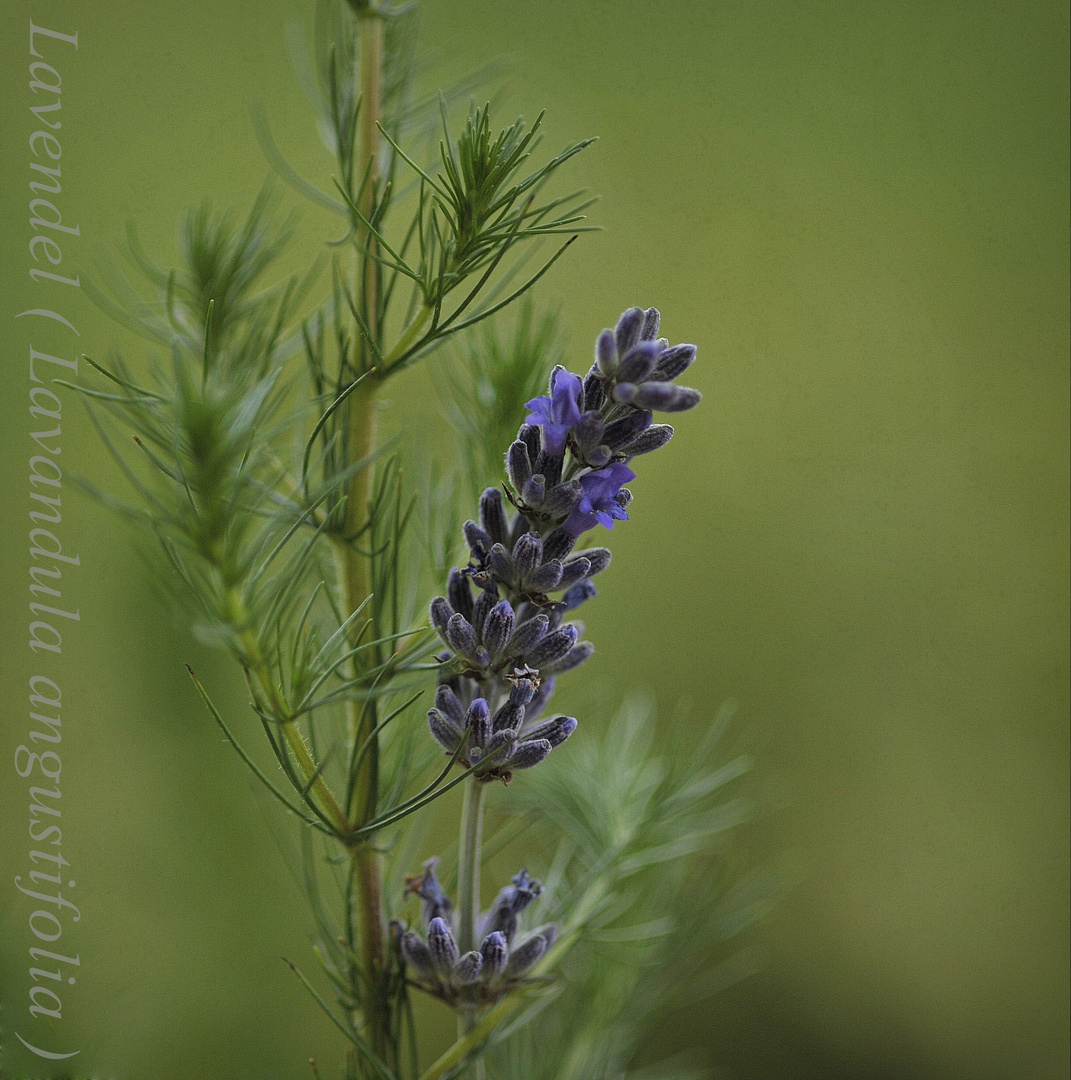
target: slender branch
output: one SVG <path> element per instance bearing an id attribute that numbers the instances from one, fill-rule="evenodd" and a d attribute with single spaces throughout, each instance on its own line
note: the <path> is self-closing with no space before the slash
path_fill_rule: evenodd
<path id="1" fill-rule="evenodd" d="M 353 827 L 341 805 L 328 786 L 307 747 L 287 704 L 274 681 L 268 664 L 261 651 L 260 644 L 252 630 L 246 628 L 237 633 L 243 654 L 243 661 L 263 694 L 274 718 L 280 722 L 280 728 L 305 780 L 310 783 L 326 815 L 343 837 L 352 831 Z M 241 626 L 246 622 L 244 606 L 236 590 L 232 590 L 229 599 L 232 625 Z"/>
<path id="2" fill-rule="evenodd" d="M 300 817 L 309 825 L 331 836 L 327 827 L 314 817 L 310 817 L 301 809 L 290 801 L 284 794 L 280 792 L 236 739 L 228 727 L 200 681 L 187 663 L 185 666 L 199 693 L 214 719 L 220 727 L 231 746 L 236 750 L 246 764 L 271 793 L 291 811 Z"/>
<path id="3" fill-rule="evenodd" d="M 423 304 L 383 362 L 388 371 L 396 364 L 400 363 L 414 343 L 432 315 L 434 310 L 433 305 Z"/>

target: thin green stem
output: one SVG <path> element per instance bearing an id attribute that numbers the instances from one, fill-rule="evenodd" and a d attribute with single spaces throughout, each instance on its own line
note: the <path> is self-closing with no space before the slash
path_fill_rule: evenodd
<path id="1" fill-rule="evenodd" d="M 391 1046 L 390 1004 L 387 998 L 386 924 L 383 897 L 381 858 L 371 837 L 350 846 L 352 894 L 351 927 L 355 928 L 363 976 L 359 984 L 365 1036 L 377 1055 L 386 1057 Z M 376 395 L 382 379 L 374 364 L 379 342 L 368 340 L 365 330 L 376 335 L 381 329 L 378 265 L 373 257 L 374 238 L 361 227 L 356 233 L 357 260 L 354 303 L 364 311 L 358 327 L 361 350 L 360 362 L 364 377 L 343 404 L 348 460 L 353 463 L 373 454 L 376 438 Z M 367 221 L 372 217 L 379 177 L 377 167 L 383 72 L 383 19 L 370 7 L 357 8 L 359 46 L 354 75 L 360 94 L 356 175 L 364 178 L 359 208 Z M 370 467 L 358 470 L 348 482 L 343 536 L 336 540 L 336 558 L 344 618 L 350 616 L 371 595 L 373 578 L 372 558 L 359 549 L 373 550 L 369 522 L 374 470 Z M 374 704 L 365 710 L 355 701 L 349 703 L 349 736 L 353 747 L 368 741 L 367 752 L 361 756 L 348 809 L 357 826 L 374 818 L 378 799 L 379 751 Z M 354 653 L 352 676 L 358 677 L 367 657 Z"/>
<path id="2" fill-rule="evenodd" d="M 384 366 L 388 371 L 403 358 L 407 350 L 413 345 L 433 314 L 434 306 L 427 304 L 423 304 L 390 352 L 384 359 Z"/>
<path id="3" fill-rule="evenodd" d="M 241 645 L 243 661 L 259 688 L 272 714 L 280 724 L 280 729 L 305 780 L 311 784 L 311 791 L 315 793 L 324 812 L 341 835 L 346 835 L 354 830 L 343 808 L 326 783 L 308 749 L 287 704 L 274 680 L 255 633 L 247 627 L 238 631 L 238 638 Z M 247 621 L 245 609 L 237 590 L 231 590 L 228 596 L 229 615 L 233 626 L 242 627 Z"/>
<path id="4" fill-rule="evenodd" d="M 459 949 L 463 955 L 476 947 L 476 929 L 480 905 L 480 880 L 483 814 L 487 783 L 473 774 L 465 784 L 459 839 L 458 872 Z M 478 1006 L 473 1002 L 463 1004 L 458 1016 L 458 1033 L 460 1039 L 476 1025 Z M 481 1072 L 479 1067 L 475 1074 L 476 1080 L 480 1080 Z"/>
<path id="5" fill-rule="evenodd" d="M 472 775 L 465 785 L 459 840 L 458 889 L 459 915 L 459 947 L 462 953 L 475 949 L 476 929 L 480 900 L 480 867 L 484 802 L 487 783 Z"/>
<path id="6" fill-rule="evenodd" d="M 312 782 L 312 789 L 319 797 L 323 808 L 334 825 L 344 832 L 352 828 L 343 810 L 323 779 L 320 766 L 317 766 L 306 746 L 302 735 L 294 721 L 286 721 L 281 726 L 282 733 L 306 780 Z"/>

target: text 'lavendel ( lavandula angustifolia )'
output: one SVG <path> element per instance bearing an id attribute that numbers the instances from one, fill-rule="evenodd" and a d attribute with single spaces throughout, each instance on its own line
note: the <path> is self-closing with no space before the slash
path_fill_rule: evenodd
<path id="1" fill-rule="evenodd" d="M 698 404 L 700 393 L 673 383 L 695 359 L 695 347 L 658 338 L 660 312 L 636 307 L 625 311 L 614 330 L 604 330 L 597 340 L 594 365 L 583 379 L 558 365 L 550 376 L 549 394 L 527 402 L 529 413 L 505 456 L 509 485 L 484 490 L 479 502 L 479 522 L 467 521 L 463 531 L 471 554 L 468 565 L 450 572 L 447 593 L 431 603 L 431 620 L 445 645 L 434 707 L 427 712 L 430 732 L 447 754 L 472 771 L 474 786 L 498 779 L 508 783 L 514 771 L 536 766 L 576 730 L 576 719 L 561 715 L 542 720 L 558 676 L 579 666 L 594 652 L 592 644 L 580 640 L 583 625 L 563 617 L 596 594 L 591 579 L 610 564 L 610 551 L 603 546 L 576 550 L 579 537 L 599 525 L 612 529 L 616 520 L 626 519 L 631 493 L 624 485 L 636 477 L 628 462 L 667 443 L 674 432 L 669 425 L 652 423 L 652 411 L 681 412 Z M 417 986 L 461 1008 L 489 1004 L 518 984 L 556 939 L 554 926 L 542 927 L 513 950 L 516 917 L 541 890 L 522 870 L 486 914 L 470 914 L 468 927 L 460 927 L 436 877 L 434 860 L 409 888 L 423 898 L 426 939 L 399 926 L 401 950 Z"/>

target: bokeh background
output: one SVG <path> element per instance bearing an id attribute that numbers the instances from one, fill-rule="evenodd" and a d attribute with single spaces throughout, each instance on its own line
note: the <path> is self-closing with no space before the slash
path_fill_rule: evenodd
<path id="1" fill-rule="evenodd" d="M 665 723 L 683 697 L 698 725 L 729 697 L 772 799 L 739 842 L 751 863 L 790 867 L 791 888 L 752 938 L 765 970 L 678 1022 L 703 1042 L 700 1060 L 739 1080 L 1057 1080 L 1067 1076 L 1068 730 L 1068 10 L 1055 0 L 854 2 L 426 0 L 423 16 L 433 84 L 506 56 L 503 120 L 546 107 L 550 147 L 595 133 L 601 141 L 574 162 L 573 180 L 604 195 L 592 216 L 606 231 L 581 238 L 539 291 L 540 302 L 560 305 L 576 366 L 586 365 L 593 336 L 631 303 L 659 305 L 670 338 L 698 342 L 703 407 L 684 418 L 670 450 L 645 462 L 630 523 L 614 531 L 615 565 L 586 621 L 600 652 L 587 670 L 609 703 L 635 691 L 653 693 Z M 82 228 L 64 254 L 88 276 L 133 219 L 150 251 L 172 254 L 178 212 L 201 198 L 247 206 L 268 170 L 248 120 L 250 103 L 263 105 L 284 151 L 305 174 L 327 185 L 330 168 L 289 65 L 284 29 L 312 16 L 305 0 L 191 0 L 175 5 L 10 0 L 0 14 L 3 168 L 0 608 L 2 683 L 0 1075 L 18 1080 L 70 1075 L 105 1080 L 290 1080 L 314 1053 L 329 1072 L 338 1039 L 278 958 L 307 957 L 308 915 L 275 847 L 270 820 L 194 695 L 180 664 L 190 660 L 238 710 L 242 699 L 227 665 L 194 641 L 161 599 L 130 531 L 89 499 L 64 490 L 64 536 L 83 561 L 63 585 L 82 617 L 64 645 L 64 845 L 84 917 L 69 933 L 83 960 L 56 1032 L 85 1049 L 72 1073 L 42 1067 L 12 1047 L 11 1030 L 25 1013 L 26 909 L 10 878 L 25 871 L 25 786 L 9 764 L 26 728 L 27 403 L 26 340 L 71 352 L 61 327 L 33 331 L 11 317 L 42 297 L 28 282 L 28 21 L 80 35 L 78 51 L 49 42 L 62 78 L 64 219 Z M 429 364 L 393 386 L 385 423 L 435 432 L 436 452 L 449 454 Z M 63 464 L 107 484 L 115 477 L 82 410 L 65 403 Z M 82 351 L 101 356 L 132 341 L 89 305 L 62 295 Z M 291 263 L 311 260 L 335 226 L 304 205 Z"/>

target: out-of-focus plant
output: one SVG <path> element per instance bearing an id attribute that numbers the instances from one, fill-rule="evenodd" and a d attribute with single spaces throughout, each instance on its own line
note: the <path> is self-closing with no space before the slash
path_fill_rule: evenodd
<path id="1" fill-rule="evenodd" d="M 302 824 L 303 880 L 318 928 L 318 977 L 291 965 L 348 1041 L 347 1076 L 391 1080 L 476 1075 L 594 1078 L 625 1075 L 640 1043 L 640 1024 L 669 1002 L 656 970 L 694 983 L 705 940 L 725 926 L 719 889 L 705 884 L 683 915 L 674 903 L 716 837 L 744 818 L 744 802 L 714 798 L 748 765 L 743 757 L 717 766 L 710 744 L 675 753 L 654 746 L 651 718 L 634 708 L 575 746 L 576 718 L 545 714 L 557 682 L 592 654 L 572 613 L 596 595 L 592 578 L 609 567 L 610 550 L 589 543 L 592 532 L 626 519 L 635 459 L 666 445 L 674 431 L 652 414 L 693 408 L 700 394 L 677 384 L 697 350 L 660 337 L 660 312 L 633 306 L 598 337 L 589 371 L 569 372 L 554 318 L 537 315 L 525 295 L 577 237 L 589 198 L 550 190 L 560 170 L 587 142 L 537 162 L 543 117 L 496 129 L 489 108 L 473 106 L 455 131 L 451 94 L 422 99 L 414 92 L 415 7 L 321 0 L 304 81 L 336 168 L 334 191 L 319 191 L 283 162 L 262 119 L 260 137 L 285 180 L 342 219 L 343 235 L 332 240 L 325 296 L 301 317 L 317 268 L 298 279 L 266 281 L 286 238 L 267 188 L 244 219 L 202 205 L 182 218 L 178 267 L 158 267 L 131 236 L 130 255 L 151 296 L 118 279 L 97 301 L 166 352 L 147 369 L 91 363 L 106 381 L 83 388 L 100 431 L 139 497 L 126 511 L 158 538 L 175 591 L 191 605 L 199 633 L 230 651 L 244 673 L 256 722 L 279 769 L 268 771 L 190 671 L 209 712 L 258 779 Z M 476 515 L 461 528 L 468 557 L 457 567 L 451 531 L 466 484 L 442 485 L 421 503 L 398 467 L 402 448 L 377 438 L 377 396 L 388 380 L 462 331 L 461 346 L 442 382 L 465 455 L 463 473 L 481 487 Z M 521 869 L 482 910 L 483 811 L 489 792 L 517 776 L 516 793 L 496 814 L 527 824 L 532 865 L 545 864 L 544 884 Z M 454 904 L 437 878 L 438 858 L 401 880 L 420 858 L 421 820 L 456 785 L 464 785 Z M 457 1010 L 458 1041 L 434 1063 L 420 1067 L 411 995 L 417 988 Z M 429 627 L 416 581 L 429 553 L 445 594 L 431 601 Z M 476 326 L 524 296 L 512 333 Z M 612 965 L 599 960 L 599 946 L 612 941 L 628 947 Z M 414 705 L 434 680 L 434 705 L 415 723 Z M 527 928 L 528 915 L 540 908 L 555 921 Z M 421 150 L 438 124 L 438 151 Z M 550 254 L 529 258 L 549 238 Z"/>

